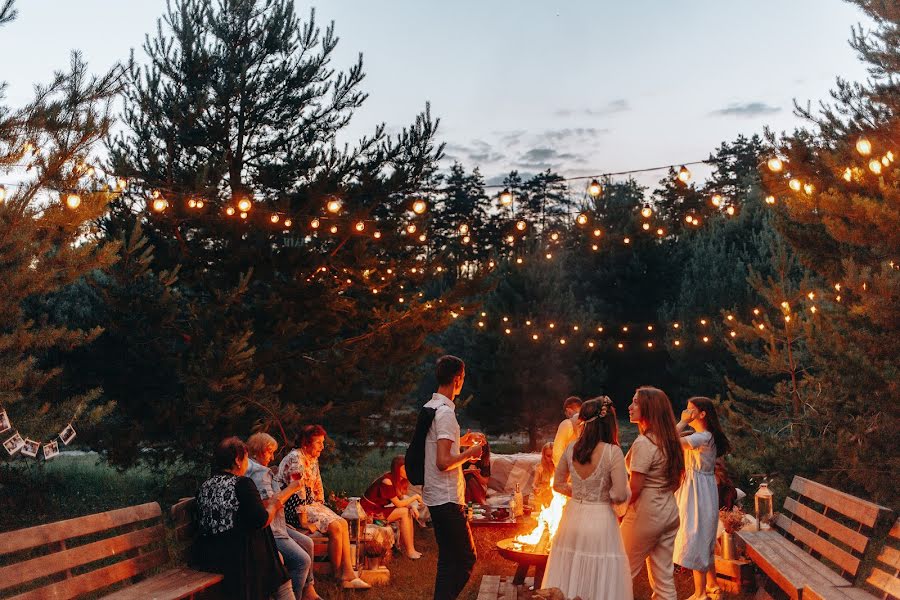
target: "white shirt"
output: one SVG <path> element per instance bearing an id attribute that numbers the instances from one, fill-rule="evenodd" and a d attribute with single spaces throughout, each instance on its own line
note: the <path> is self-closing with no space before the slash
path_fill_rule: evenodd
<path id="1" fill-rule="evenodd" d="M 578 412 L 571 417 L 563 420 L 560 424 L 553 442 L 552 450 L 554 465 L 559 465 L 561 459 L 568 445 L 573 442 L 578 438 Z"/>
<path id="2" fill-rule="evenodd" d="M 455 404 L 443 394 L 435 393 L 425 407 L 436 408 L 435 417 L 426 437 L 425 451 L 423 501 L 426 506 L 436 506 L 448 503 L 465 505 L 465 486 L 461 465 L 446 471 L 439 470 L 437 466 L 437 440 L 451 440 L 451 453 L 459 454 L 460 427 L 455 414 Z"/>

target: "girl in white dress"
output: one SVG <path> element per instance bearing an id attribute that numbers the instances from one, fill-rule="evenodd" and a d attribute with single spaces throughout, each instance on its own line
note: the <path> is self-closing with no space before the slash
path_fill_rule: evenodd
<path id="1" fill-rule="evenodd" d="M 707 600 L 709 594 L 715 595 L 719 593 L 715 575 L 714 548 L 719 516 L 718 490 L 715 477 L 716 458 L 728 453 L 730 446 L 719 422 L 713 401 L 705 397 L 694 397 L 689 400 L 677 426 L 684 452 L 685 476 L 676 496 L 679 512 L 680 526 L 675 539 L 674 562 L 693 571 L 695 593 L 687 600 Z M 694 433 L 684 433 L 688 425 L 693 429 Z"/>
<path id="2" fill-rule="evenodd" d="M 633 595 L 629 564 L 612 504 L 627 501 L 628 488 L 623 454 L 619 446 L 615 411 L 611 400 L 606 396 L 584 402 L 579 415 L 585 426 L 580 438 L 567 447 L 555 470 L 554 491 L 571 497 L 565 507 L 557 532 L 553 538 L 542 588 L 559 588 L 566 598 L 580 597 L 584 600 L 633 600 Z"/>

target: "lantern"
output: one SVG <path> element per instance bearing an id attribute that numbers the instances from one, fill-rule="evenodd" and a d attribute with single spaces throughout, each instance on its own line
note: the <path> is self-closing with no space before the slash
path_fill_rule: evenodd
<path id="1" fill-rule="evenodd" d="M 774 513 L 773 508 L 773 493 L 769 490 L 767 482 L 762 482 L 759 488 L 755 495 L 755 516 L 757 520 L 757 530 L 760 530 L 763 520 L 767 523 L 771 522 Z"/>
<path id="2" fill-rule="evenodd" d="M 365 533 L 367 516 L 359 501 L 360 497 L 351 497 L 345 509 L 340 516 L 347 521 L 348 525 L 352 568 L 356 570 L 360 568 L 361 547 L 365 542 Z"/>

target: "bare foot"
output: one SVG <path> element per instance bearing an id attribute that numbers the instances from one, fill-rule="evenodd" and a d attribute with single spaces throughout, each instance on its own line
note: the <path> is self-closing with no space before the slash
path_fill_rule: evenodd
<path id="1" fill-rule="evenodd" d="M 422 554 L 422 553 L 419 552 L 414 550 L 414 551 L 407 553 L 406 556 L 411 559 L 415 560 L 421 558 Z"/>

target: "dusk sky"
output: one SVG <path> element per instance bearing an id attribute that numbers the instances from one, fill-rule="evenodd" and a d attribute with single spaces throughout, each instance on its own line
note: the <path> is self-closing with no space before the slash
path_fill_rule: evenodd
<path id="1" fill-rule="evenodd" d="M 455 2 L 332 0 L 326 3 L 296 2 L 303 19 L 313 5 L 323 26 L 333 19 L 340 39 L 335 66 L 348 67 L 362 51 L 367 77 L 362 88 L 371 95 L 341 139 L 352 140 L 384 121 L 392 131 L 411 122 L 427 101 L 441 121 L 440 138 L 447 143 L 447 155 L 470 168 L 479 165 L 489 181 L 514 168 L 529 174 L 550 167 L 570 177 L 703 159 L 722 142 L 741 134 L 759 133 L 767 124 L 780 131 L 797 125 L 791 102 L 826 99 L 837 75 L 860 81 L 866 75 L 847 42 L 851 29 L 863 16 L 854 6 L 841 0 L 636 0 L 630 2 L 568 0 L 459 0 Z M 165 0 L 18 0 L 19 19 L 0 29 L 4 59 L 0 79 L 8 83 L 6 103 L 18 107 L 30 97 L 32 83 L 47 81 L 54 69 L 66 66 L 70 49 L 79 49 L 97 72 L 126 57 L 133 47 L 140 62 L 144 57 L 140 45 L 165 10 Z M 660 173 L 644 177 L 643 182 L 657 181 Z"/>

